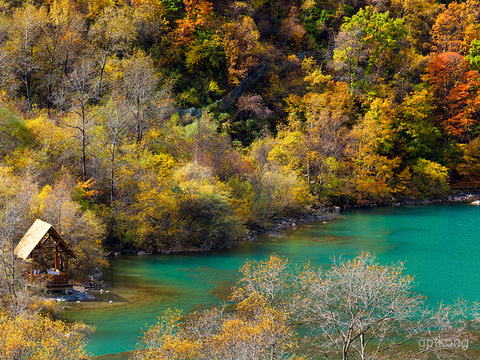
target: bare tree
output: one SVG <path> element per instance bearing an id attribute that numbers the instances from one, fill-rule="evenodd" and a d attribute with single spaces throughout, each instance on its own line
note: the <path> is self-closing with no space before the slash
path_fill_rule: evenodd
<path id="1" fill-rule="evenodd" d="M 38 56 L 38 51 L 39 41 L 46 23 L 46 12 L 44 8 L 37 9 L 31 4 L 27 4 L 22 8 L 18 9 L 13 16 L 8 30 L 9 34 L 6 48 L 11 55 L 13 60 L 12 65 L 15 70 L 18 74 L 25 89 L 26 106 L 30 109 L 32 105 L 31 89 L 32 85 L 32 75 L 39 69 Z"/>
<path id="2" fill-rule="evenodd" d="M 148 124 L 148 120 L 151 119 L 155 111 L 155 103 L 156 89 L 159 83 L 159 80 L 155 73 L 154 65 L 151 58 L 141 52 L 137 53 L 123 62 L 123 87 L 124 95 L 128 103 L 131 110 L 133 127 L 135 131 L 137 144 L 141 142 L 145 130 Z"/>
<path id="3" fill-rule="evenodd" d="M 87 179 L 87 150 L 89 133 L 95 114 L 90 105 L 91 101 L 95 98 L 96 92 L 94 70 L 94 65 L 92 61 L 85 60 L 77 64 L 77 65 L 65 81 L 63 86 L 57 95 L 56 100 L 63 110 L 68 110 L 75 115 L 69 118 L 65 125 L 75 130 L 77 138 L 80 144 L 81 150 L 82 178 L 85 182 Z"/>
<path id="4" fill-rule="evenodd" d="M 464 301 L 459 301 L 451 306 L 440 305 L 437 310 L 429 310 L 424 303 L 424 298 L 412 292 L 413 278 L 403 274 L 404 264 L 380 265 L 374 255 L 363 252 L 352 260 L 335 259 L 331 268 L 327 270 L 318 269 L 306 264 L 301 267 L 293 267 L 287 260 L 274 255 L 264 261 L 247 261 L 241 269 L 241 277 L 230 298 L 233 303 L 184 316 L 180 311 L 167 310 L 156 324 L 147 330 L 133 359 L 272 359 L 298 359 L 313 358 L 340 359 L 424 360 L 433 358 L 444 359 L 470 359 L 467 345 L 476 339 L 471 330 L 477 328 L 480 321 L 480 304 L 469 305 Z M 418 348 L 400 346 L 410 340 L 418 340 Z M 305 327 L 304 336 L 295 334 L 299 327 Z M 295 346 L 294 339 L 300 340 L 301 346 Z"/>
<path id="5" fill-rule="evenodd" d="M 117 98 L 110 101 L 102 111 L 101 115 L 106 131 L 106 142 L 109 160 L 110 166 L 110 202 L 114 201 L 115 178 L 116 162 L 118 148 L 122 145 L 128 122 L 128 111 L 124 103 L 123 99 L 119 99 Z"/>
<path id="6" fill-rule="evenodd" d="M 48 21 L 44 29 L 40 42 L 42 60 L 45 71 L 43 78 L 44 85 L 47 89 L 46 100 L 47 107 L 49 110 L 54 101 L 54 87 L 59 85 L 63 77 L 67 75 L 70 63 L 75 56 L 75 48 L 79 46 L 78 44 L 85 26 L 84 21 L 69 3 L 60 3 L 54 2 L 51 7 L 48 16 Z"/>
<path id="7" fill-rule="evenodd" d="M 31 177 L 27 175 L 20 177 L 16 177 L 9 173 L 7 170 L 0 168 L 0 270 L 0 299 L 6 302 L 14 312 L 19 312 L 23 306 L 22 302 L 18 295 L 18 287 L 21 282 L 21 278 L 18 273 L 20 267 L 18 258 L 14 254 L 15 247 L 26 230 L 30 212 L 30 208 L 36 189 L 35 184 L 31 181 Z"/>
<path id="8" fill-rule="evenodd" d="M 123 54 L 129 47 L 130 43 L 134 40 L 136 32 L 134 26 L 133 18 L 129 12 L 129 7 L 107 7 L 103 12 L 96 20 L 89 32 L 89 37 L 93 45 L 95 45 L 96 57 L 98 60 L 100 70 L 96 88 L 98 97 L 102 95 L 104 89 L 105 69 L 109 56 L 116 54 Z"/>
<path id="9" fill-rule="evenodd" d="M 69 270 L 75 279 L 86 279 L 88 275 L 94 267 L 102 268 L 107 264 L 101 243 L 104 233 L 104 227 L 96 216 L 91 212 L 82 210 L 79 204 L 73 200 L 73 194 L 78 185 L 70 176 L 64 174 L 52 187 L 46 188 L 43 192 L 43 199 L 40 214 L 41 218 L 53 225 L 58 232 L 69 245 L 77 257 L 70 262 Z"/>
<path id="10" fill-rule="evenodd" d="M 8 38 L 8 31 L 9 25 L 5 18 L 1 18 L 0 21 L 0 84 L 1 98 L 12 92 L 18 87 L 18 85 L 15 80 L 15 75 L 12 62 L 12 55 L 8 51 L 8 47 L 6 47 L 7 42 Z"/>
<path id="11" fill-rule="evenodd" d="M 335 355 L 344 360 L 359 358 L 363 360 L 369 358 L 375 358 L 408 341 L 423 330 L 428 318 L 428 312 L 424 304 L 424 298 L 412 292 L 413 278 L 403 274 L 404 267 L 402 263 L 387 266 L 379 264 L 374 255 L 364 252 L 352 260 L 335 259 L 332 267 L 325 271 L 318 270 L 314 275 L 311 271 L 305 272 L 304 278 L 309 290 L 305 293 L 306 303 L 303 312 L 303 322 L 319 333 L 319 352 L 325 356 Z"/>
<path id="12" fill-rule="evenodd" d="M 438 306 L 432 313 L 424 332 L 418 341 L 419 349 L 419 355 L 423 355 L 427 358 L 448 359 L 470 359 L 472 358 L 468 352 L 470 345 L 479 338 L 471 331 L 478 330 L 479 321 L 478 323 L 478 304 L 470 304 L 463 300 L 457 300 L 454 304 L 448 305 L 441 303 Z"/>

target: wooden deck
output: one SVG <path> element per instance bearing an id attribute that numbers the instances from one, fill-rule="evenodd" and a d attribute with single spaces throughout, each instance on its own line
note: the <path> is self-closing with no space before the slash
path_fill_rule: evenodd
<path id="1" fill-rule="evenodd" d="M 49 291 L 61 291 L 65 293 L 65 295 L 68 295 L 69 294 L 69 290 L 73 289 L 74 284 L 72 283 L 68 283 L 60 284 L 62 283 L 58 283 L 54 284 L 47 284 L 46 289 Z"/>
<path id="2" fill-rule="evenodd" d="M 44 282 L 47 290 L 52 291 L 64 291 L 67 295 L 69 290 L 73 288 L 74 284 L 69 282 L 65 273 L 61 272 L 58 274 L 51 274 L 41 273 L 36 275 L 29 273 L 26 275 L 30 277 L 31 283 L 40 282 Z"/>

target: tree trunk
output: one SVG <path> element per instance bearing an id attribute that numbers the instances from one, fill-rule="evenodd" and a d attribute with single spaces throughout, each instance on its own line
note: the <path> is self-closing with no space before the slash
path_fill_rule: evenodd
<path id="1" fill-rule="evenodd" d="M 110 191 L 111 203 L 113 203 L 114 195 L 114 166 L 115 156 L 116 142 L 116 138 L 115 138 L 112 145 L 111 156 L 111 170 L 110 187 Z"/>
<path id="2" fill-rule="evenodd" d="M 361 346 L 361 359 L 364 360 L 366 359 L 366 354 L 365 347 L 366 349 L 365 339 L 365 335 L 363 332 L 360 336 Z"/>

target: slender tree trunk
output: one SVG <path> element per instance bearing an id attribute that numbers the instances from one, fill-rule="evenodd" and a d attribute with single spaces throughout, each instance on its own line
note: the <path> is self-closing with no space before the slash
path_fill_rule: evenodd
<path id="1" fill-rule="evenodd" d="M 86 120 L 85 107 L 86 106 L 82 105 L 82 120 L 81 118 L 82 124 L 81 132 L 82 146 L 82 171 L 83 181 L 86 181 L 87 177 L 86 170 Z"/>
<path id="2" fill-rule="evenodd" d="M 108 58 L 108 52 L 105 52 L 104 56 L 103 57 L 101 66 L 99 79 L 98 84 L 96 100 L 95 98 L 94 101 L 96 104 L 101 95 L 102 91 L 102 87 L 104 75 L 104 71 L 106 66 L 107 56 Z"/>
<path id="3" fill-rule="evenodd" d="M 360 336 L 361 346 L 361 359 L 364 360 L 366 359 L 366 351 L 365 346 L 366 348 L 365 339 L 365 335 L 363 332 Z"/>
<path id="4" fill-rule="evenodd" d="M 136 113 L 137 141 L 138 145 L 142 140 L 143 136 L 143 121 L 141 112 L 140 101 L 139 97 L 137 95 L 136 102 Z"/>
<path id="5" fill-rule="evenodd" d="M 26 77 L 25 86 L 26 84 L 26 101 L 27 107 L 30 111 L 31 107 L 31 103 L 30 86 L 30 74 L 27 74 Z"/>
<path id="6" fill-rule="evenodd" d="M 114 195 L 114 164 L 115 160 L 116 140 L 116 135 L 115 137 L 112 144 L 111 157 L 111 168 L 110 191 L 111 203 L 113 203 Z"/>

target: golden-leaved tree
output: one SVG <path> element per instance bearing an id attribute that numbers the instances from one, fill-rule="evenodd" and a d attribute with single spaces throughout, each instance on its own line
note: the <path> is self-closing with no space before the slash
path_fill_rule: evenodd
<path id="1" fill-rule="evenodd" d="M 51 360 L 86 360 L 91 359 L 85 349 L 87 343 L 84 338 L 94 329 L 81 323 L 68 324 L 64 322 L 48 318 L 38 314 L 25 313 L 15 316 L 4 313 L 0 313 L 0 359 L 7 359 Z"/>
<path id="2" fill-rule="evenodd" d="M 53 186 L 47 185 L 39 192 L 37 199 L 36 211 L 37 215 L 54 226 L 59 233 L 69 245 L 78 258 L 72 260 L 71 272 L 76 279 L 86 279 L 94 267 L 102 268 L 108 265 L 102 247 L 102 241 L 105 231 L 104 226 L 96 216 L 90 210 L 82 210 L 80 204 L 74 200 L 75 196 L 89 196 L 88 191 L 82 190 L 82 183 L 76 184 L 72 178 L 67 175 L 58 180 Z"/>
<path id="3" fill-rule="evenodd" d="M 331 267 L 324 269 L 317 268 L 309 264 L 295 267 L 285 259 L 275 255 L 261 261 L 247 261 L 241 269 L 241 275 L 228 304 L 186 314 L 178 310 L 167 310 L 161 315 L 156 324 L 146 330 L 132 359 L 178 359 L 269 359 L 273 360 L 288 359 L 332 358 L 346 360 L 375 358 L 390 359 L 425 359 L 430 356 L 449 359 L 468 358 L 469 354 L 464 344 L 476 339 L 469 326 L 477 327 L 478 305 L 469 306 L 465 301 L 428 310 L 424 297 L 413 291 L 413 278 L 405 273 L 405 265 L 401 262 L 388 265 L 380 264 L 376 257 L 369 253 L 363 252 L 352 259 L 335 258 Z M 409 340 L 415 341 L 429 338 L 443 344 L 446 340 L 450 346 L 426 346 L 417 350 L 405 345 Z"/>

